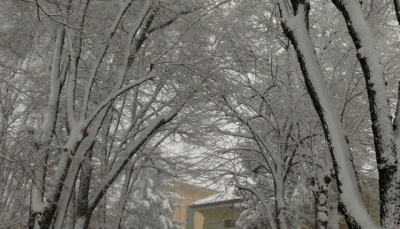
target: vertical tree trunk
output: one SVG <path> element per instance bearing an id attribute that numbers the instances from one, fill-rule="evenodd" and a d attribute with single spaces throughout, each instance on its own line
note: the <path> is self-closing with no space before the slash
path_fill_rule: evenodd
<path id="1" fill-rule="evenodd" d="M 288 229 L 287 222 L 285 214 L 285 205 L 284 198 L 283 177 L 282 179 L 276 178 L 274 179 L 277 179 L 277 182 L 275 182 L 275 196 L 276 200 L 275 202 L 276 208 L 276 212 L 277 228 L 280 229 Z"/>
<path id="2" fill-rule="evenodd" d="M 117 228 L 116 229 L 120 228 L 125 208 L 126 202 L 131 191 L 134 180 L 132 180 L 133 171 L 134 167 L 134 163 L 130 163 L 127 168 L 126 171 L 125 177 L 124 184 L 122 188 L 121 195 L 117 206 L 116 213 L 117 217 L 114 224 L 113 228 Z"/>
<path id="3" fill-rule="evenodd" d="M 329 171 L 321 173 L 315 174 L 314 179 L 314 186 L 313 190 L 315 198 L 316 212 L 316 228 L 319 229 L 326 229 L 328 228 L 329 218 L 328 193 L 330 184 L 332 179 L 331 176 L 330 171 Z"/>
<path id="4" fill-rule="evenodd" d="M 37 156 L 35 161 L 34 176 L 32 180 L 31 202 L 30 207 L 29 229 L 36 228 L 43 223 L 43 212 L 45 207 L 43 200 L 45 189 L 45 183 L 48 154 L 48 148 L 50 145 L 51 140 L 54 134 L 56 121 L 57 119 L 58 107 L 61 91 L 61 83 L 60 71 L 62 51 L 64 44 L 65 34 L 65 30 L 63 27 L 58 29 L 52 60 L 50 76 L 50 88 L 49 99 L 41 129 L 41 136 L 39 148 L 37 151 Z"/>
<path id="5" fill-rule="evenodd" d="M 77 201 L 77 209 L 76 216 L 77 220 L 76 221 L 75 228 L 88 228 L 90 220 L 91 214 L 90 210 L 89 209 L 89 193 L 91 177 L 92 170 L 91 166 L 92 156 L 92 150 L 90 150 L 82 165 L 81 170 L 79 185 L 79 189 Z"/>

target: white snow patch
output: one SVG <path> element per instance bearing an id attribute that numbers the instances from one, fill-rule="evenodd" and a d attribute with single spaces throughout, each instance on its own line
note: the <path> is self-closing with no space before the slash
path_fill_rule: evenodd
<path id="1" fill-rule="evenodd" d="M 231 200 L 240 199 L 242 198 L 234 194 L 234 188 L 229 188 L 228 190 L 222 193 L 219 193 L 200 200 L 196 201 L 192 204 L 192 206 L 201 205 L 212 203 L 214 203 L 226 201 Z"/>

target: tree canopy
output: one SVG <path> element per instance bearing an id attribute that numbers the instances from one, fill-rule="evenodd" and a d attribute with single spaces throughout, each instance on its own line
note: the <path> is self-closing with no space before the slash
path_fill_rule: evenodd
<path id="1" fill-rule="evenodd" d="M 344 227 L 360 229 L 380 228 L 394 229 L 399 227 L 400 173 L 399 167 L 400 65 L 400 1 L 346 0 L 133 0 L 3 0 L 0 8 L 0 228 L 131 228 L 178 228 L 182 225 L 172 219 L 174 204 L 180 196 L 166 191 L 172 181 L 233 186 L 244 201 L 240 204 L 244 211 L 235 226 L 243 229 L 258 228 L 284 229 L 295 228 L 335 228 Z"/>

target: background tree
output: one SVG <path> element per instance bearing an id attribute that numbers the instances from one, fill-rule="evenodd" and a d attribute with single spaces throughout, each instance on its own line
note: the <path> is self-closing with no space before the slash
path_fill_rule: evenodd
<path id="1" fill-rule="evenodd" d="M 1 200 L 0 221 L 8 226 L 15 225 L 32 228 L 118 228 L 127 224 L 126 212 L 140 206 L 130 202 L 131 193 L 140 192 L 135 183 L 152 184 L 140 171 L 150 163 L 153 168 L 176 178 L 236 184 L 244 195 L 248 209 L 243 215 L 239 224 L 244 227 L 255 224 L 289 229 L 299 225 L 321 228 L 337 226 L 336 204 L 351 228 L 375 228 L 374 205 L 380 204 L 380 226 L 395 229 L 398 215 L 397 198 L 398 157 L 397 153 L 398 91 L 398 1 L 270 1 L 212 1 L 149 0 L 109 2 L 89 0 L 76 1 L 70 0 L 4 1 L 0 9 L 0 68 L 0 196 Z M 184 152 L 180 155 L 177 149 L 192 149 L 191 154 Z M 162 193 L 155 191 L 162 200 Z M 308 204 L 302 206 L 300 199 Z M 159 160 L 164 163 L 151 164 Z"/>

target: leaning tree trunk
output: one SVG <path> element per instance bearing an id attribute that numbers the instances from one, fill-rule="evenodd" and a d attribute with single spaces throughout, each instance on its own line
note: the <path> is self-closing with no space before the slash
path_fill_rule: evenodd
<path id="1" fill-rule="evenodd" d="M 279 1 L 282 18 L 282 26 L 286 35 L 290 40 L 297 53 L 297 57 L 305 82 L 307 89 L 322 125 L 331 155 L 335 172 L 335 176 L 340 194 L 340 210 L 344 216 L 349 228 L 376 228 L 362 201 L 358 186 L 358 182 L 356 178 L 356 173 L 353 165 L 348 143 L 340 122 L 335 112 L 334 106 L 325 86 L 322 71 L 317 59 L 314 48 L 308 30 L 308 14 L 310 6 L 308 2 L 304 0 L 292 0 L 292 4 L 294 11 L 294 16 L 290 16 L 288 7 L 283 0 Z"/>
<path id="2" fill-rule="evenodd" d="M 377 53 L 374 46 L 372 34 L 363 16 L 362 10 L 359 2 L 355 0 L 331 0 L 342 14 L 346 22 L 347 28 L 357 50 L 357 58 L 360 64 L 365 78 L 370 110 L 377 164 L 378 164 L 380 204 L 380 222 L 382 227 L 387 228 L 396 228 L 396 221 L 398 214 L 396 211 L 397 205 L 397 201 L 400 197 L 397 183 L 398 169 L 397 151 L 393 131 L 390 109 L 388 102 L 383 75 L 383 68 L 380 63 Z"/>
<path id="3" fill-rule="evenodd" d="M 79 184 L 79 188 L 77 202 L 76 218 L 75 225 L 75 229 L 86 228 L 88 228 L 90 220 L 89 205 L 89 193 L 91 177 L 92 170 L 91 166 L 92 156 L 92 150 L 90 150 L 82 165 Z"/>
<path id="4" fill-rule="evenodd" d="M 66 219 L 66 229 L 74 229 L 76 217 L 76 205 L 75 190 L 73 189 L 71 194 L 71 198 L 70 202 L 68 206 L 68 211 Z"/>

